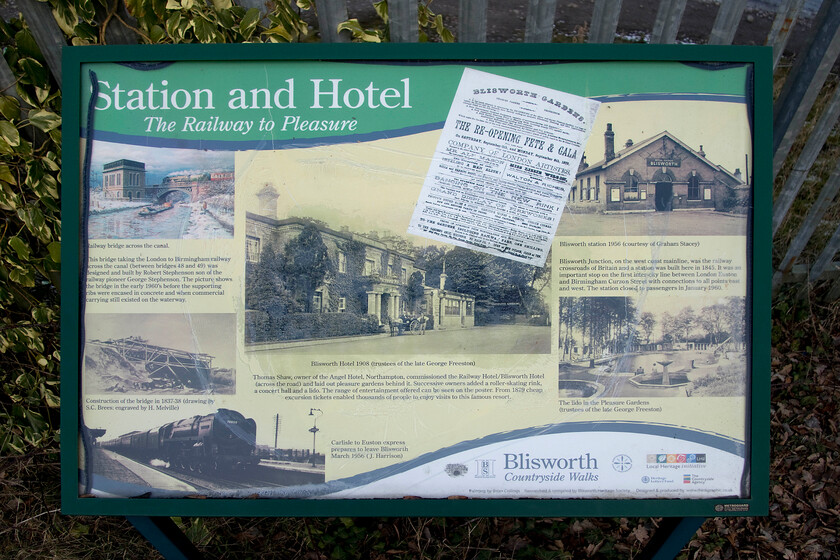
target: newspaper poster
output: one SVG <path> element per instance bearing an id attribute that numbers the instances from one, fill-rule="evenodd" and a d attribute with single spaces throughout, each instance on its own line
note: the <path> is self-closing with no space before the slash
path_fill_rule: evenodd
<path id="1" fill-rule="evenodd" d="M 464 72 L 448 115 L 418 202 L 408 228 L 410 233 L 543 267 L 571 185 L 575 176 L 600 102 L 466 68 Z"/>
<path id="2" fill-rule="evenodd" d="M 751 111 L 745 91 L 752 65 L 701 66 L 670 62 L 597 61 L 524 63 L 271 60 L 258 59 L 135 64 L 96 61 L 80 64 L 80 197 L 83 283 L 81 303 L 79 497 L 100 501 L 144 495 L 155 498 L 440 499 L 746 500 L 750 498 L 751 261 L 749 243 L 754 186 Z M 432 231 L 430 217 L 447 215 L 448 229 Z"/>

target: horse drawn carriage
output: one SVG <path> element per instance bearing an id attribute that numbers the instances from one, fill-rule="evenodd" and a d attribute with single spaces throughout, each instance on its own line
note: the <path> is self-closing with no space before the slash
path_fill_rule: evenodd
<path id="1" fill-rule="evenodd" d="M 390 336 L 399 336 L 406 332 L 413 334 L 424 334 L 427 320 L 425 314 L 417 317 L 407 316 L 401 316 L 397 318 L 389 318 Z"/>

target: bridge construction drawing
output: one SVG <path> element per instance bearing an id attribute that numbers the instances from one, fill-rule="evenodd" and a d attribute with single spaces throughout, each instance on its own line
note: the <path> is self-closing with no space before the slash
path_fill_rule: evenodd
<path id="1" fill-rule="evenodd" d="M 150 390 L 155 389 L 182 389 L 208 392 L 214 389 L 214 378 L 218 376 L 220 370 L 211 366 L 214 356 L 203 353 L 196 353 L 152 344 L 140 337 L 129 337 L 103 341 L 97 340 L 88 341 L 86 352 L 86 365 L 98 369 L 108 369 L 110 378 L 115 381 L 118 376 L 117 370 L 123 370 L 127 375 L 123 377 L 127 383 L 118 383 L 112 388 L 120 392 L 130 389 Z"/>

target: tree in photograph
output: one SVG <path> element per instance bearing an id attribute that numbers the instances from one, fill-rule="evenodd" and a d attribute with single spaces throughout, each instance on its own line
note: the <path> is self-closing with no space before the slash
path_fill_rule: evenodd
<path id="1" fill-rule="evenodd" d="M 296 305 L 291 293 L 287 288 L 284 279 L 284 260 L 282 254 L 275 253 L 272 247 L 266 246 L 261 253 L 259 263 L 249 263 L 246 268 L 246 309 L 258 311 L 262 313 L 261 317 L 255 317 L 255 322 L 250 328 L 247 335 L 251 341 L 270 339 L 276 336 L 281 327 L 285 315 L 294 311 Z"/>
<path id="2" fill-rule="evenodd" d="M 455 291 L 476 297 L 476 309 L 490 310 L 497 305 L 519 314 L 534 315 L 547 314 L 547 309 L 542 294 L 550 282 L 550 274 L 549 267 L 537 267 L 463 248 L 458 248 L 448 251 L 438 247 L 426 247 L 418 252 L 417 266 L 426 270 L 426 283 L 430 286 L 437 286 L 445 261 L 447 279 L 446 288 Z"/>
<path id="3" fill-rule="evenodd" d="M 565 312 L 561 308 L 561 321 L 566 320 L 565 326 L 567 339 L 572 339 L 572 329 L 578 330 L 586 346 L 586 353 L 591 357 L 607 353 L 623 353 L 636 343 L 638 334 L 631 319 L 637 314 L 633 298 L 619 296 L 617 297 L 592 297 L 576 298 L 578 302 L 565 305 Z"/>
<path id="4" fill-rule="evenodd" d="M 577 342 L 575 338 L 575 330 L 579 324 L 580 311 L 581 307 L 580 302 L 580 298 L 568 297 L 560 297 L 559 302 L 559 346 L 561 354 L 561 359 L 569 359 Z"/>
<path id="5" fill-rule="evenodd" d="M 737 296 L 727 298 L 726 305 L 726 320 L 729 330 L 730 335 L 735 342 L 742 343 L 746 340 L 746 298 Z"/>
<path id="6" fill-rule="evenodd" d="M 676 332 L 679 340 L 684 342 L 688 340 L 697 323 L 697 318 L 692 306 L 687 306 L 680 310 L 675 318 L 676 325 Z"/>
<path id="7" fill-rule="evenodd" d="M 246 308 L 258 310 L 266 312 L 273 316 L 277 316 L 287 312 L 292 304 L 292 297 L 287 289 L 283 278 L 284 260 L 282 255 L 276 253 L 271 246 L 266 246 L 260 254 L 260 260 L 256 263 L 249 263 L 246 275 Z"/>
<path id="8" fill-rule="evenodd" d="M 662 339 L 665 343 L 671 343 L 678 339 L 678 330 L 676 318 L 668 312 L 666 311 L 662 313 L 661 321 Z"/>
<path id="9" fill-rule="evenodd" d="M 724 340 L 728 333 L 726 332 L 727 326 L 727 320 L 726 306 L 719 304 L 703 307 L 698 317 L 698 321 L 700 326 L 706 334 L 708 341 L 713 344 L 718 344 Z"/>
<path id="10" fill-rule="evenodd" d="M 538 267 L 494 256 L 486 265 L 483 270 L 488 299 L 497 303 L 511 303 L 520 305 L 520 312 L 530 316 L 546 314 L 547 309 L 542 295 L 542 291 L 550 281 L 550 275 L 548 267 Z"/>
<path id="11" fill-rule="evenodd" d="M 650 312 L 643 312 L 640 317 L 638 323 L 642 333 L 644 334 L 646 344 L 650 344 L 652 334 L 656 325 L 656 319 L 654 314 Z"/>
<path id="12" fill-rule="evenodd" d="M 285 270 L 287 277 L 294 285 L 300 307 L 305 312 L 312 312 L 313 296 L 316 289 L 333 270 L 333 264 L 329 256 L 327 248 L 316 225 L 312 223 L 307 223 L 299 235 L 287 243 L 284 249 L 285 262 Z"/>
<path id="13" fill-rule="evenodd" d="M 412 312 L 418 312 L 420 306 L 423 301 L 425 292 L 423 282 L 423 274 L 416 270 L 408 279 L 407 284 L 404 288 L 403 296 L 405 299 L 407 308 Z"/>

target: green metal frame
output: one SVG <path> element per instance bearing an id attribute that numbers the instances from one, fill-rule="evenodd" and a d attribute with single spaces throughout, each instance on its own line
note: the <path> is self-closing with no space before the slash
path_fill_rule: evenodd
<path id="1" fill-rule="evenodd" d="M 429 44 L 345 45 L 313 44 L 253 45 L 235 44 L 227 45 L 191 45 L 67 47 L 63 52 L 64 93 L 63 98 L 63 165 L 62 206 L 64 238 L 62 245 L 62 396 L 61 425 L 62 509 L 66 514 L 140 516 L 582 516 L 647 516 L 690 517 L 767 515 L 769 506 L 770 302 L 771 254 L 772 53 L 768 47 L 716 46 L 508 44 Z M 748 237 L 750 322 L 751 360 L 750 398 L 747 403 L 747 459 L 750 469 L 751 497 L 743 499 L 638 499 L 618 500 L 596 499 L 543 500 L 529 499 L 402 500 L 270 499 L 173 499 L 83 498 L 78 495 L 80 460 L 80 298 L 81 243 L 80 230 L 80 170 L 81 89 L 87 82 L 81 71 L 82 64 L 99 62 L 171 61 L 200 61 L 265 60 L 405 61 L 496 61 L 514 64 L 544 61 L 616 61 L 726 62 L 751 64 L 754 68 L 752 93 L 754 105 L 753 151 L 754 155 L 754 185 L 764 186 L 763 192 L 753 191 L 754 210 Z"/>

